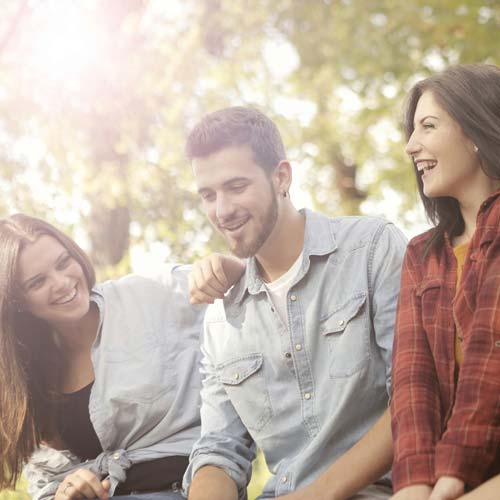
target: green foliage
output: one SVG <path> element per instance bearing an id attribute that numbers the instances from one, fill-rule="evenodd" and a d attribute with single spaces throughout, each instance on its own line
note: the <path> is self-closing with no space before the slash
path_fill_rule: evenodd
<path id="1" fill-rule="evenodd" d="M 295 165 L 308 170 L 301 184 L 317 208 L 329 214 L 363 212 L 365 199 L 376 204 L 392 192 L 398 194 L 400 221 L 415 204 L 414 184 L 408 162 L 404 157 L 399 123 L 404 94 L 415 80 L 455 62 L 498 62 L 500 6 L 497 0 L 256 0 L 250 4 L 225 0 L 194 0 L 163 2 L 156 0 L 95 0 L 91 2 L 59 2 L 28 4 L 21 18 L 19 2 L 3 2 L 0 29 L 6 36 L 0 50 L 0 215 L 19 210 L 50 218 L 64 228 L 82 227 L 94 260 L 101 266 L 127 268 L 127 248 L 134 243 L 149 245 L 159 240 L 168 244 L 170 258 L 187 261 L 221 247 L 201 213 L 188 163 L 182 154 L 186 132 L 206 112 L 232 103 L 260 106 L 279 123 Z M 74 46 L 70 31 L 67 35 L 67 51 L 60 39 L 51 53 L 42 51 L 44 40 L 64 29 L 63 22 L 80 29 L 71 16 L 63 18 L 64 7 L 91 26 L 91 36 L 86 38 L 87 47 Z M 53 63 L 59 53 L 60 65 Z"/>

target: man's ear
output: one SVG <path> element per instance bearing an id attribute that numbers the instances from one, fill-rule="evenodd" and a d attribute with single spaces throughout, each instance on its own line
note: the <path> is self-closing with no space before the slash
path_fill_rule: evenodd
<path id="1" fill-rule="evenodd" d="M 283 196 L 287 195 L 292 181 L 292 171 L 290 163 L 286 160 L 282 160 L 275 168 L 273 175 L 273 181 L 276 192 Z"/>

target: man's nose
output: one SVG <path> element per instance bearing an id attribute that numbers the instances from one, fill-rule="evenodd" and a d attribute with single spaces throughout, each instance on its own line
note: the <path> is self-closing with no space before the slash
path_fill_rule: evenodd
<path id="1" fill-rule="evenodd" d="M 234 212 L 234 203 L 229 199 L 231 198 L 223 194 L 217 195 L 216 208 L 216 215 L 217 219 L 223 221 L 231 217 Z"/>

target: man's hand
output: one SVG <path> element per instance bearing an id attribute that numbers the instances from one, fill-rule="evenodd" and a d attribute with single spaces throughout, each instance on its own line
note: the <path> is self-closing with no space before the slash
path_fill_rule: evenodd
<path id="1" fill-rule="evenodd" d="M 87 469 L 82 468 L 66 476 L 57 489 L 55 496 L 55 500 L 82 499 L 91 499 L 98 498 L 102 500 L 109 500 L 109 494 L 110 482 L 106 480 L 101 481 L 94 473 Z"/>
<path id="2" fill-rule="evenodd" d="M 444 476 L 439 478 L 435 485 L 429 498 L 429 500 L 454 500 L 464 494 L 465 485 L 463 481 L 457 478 L 449 476 Z"/>
<path id="3" fill-rule="evenodd" d="M 244 261 L 232 256 L 214 253 L 194 263 L 189 278 L 190 303 L 195 304 L 213 303 L 215 299 L 222 298 L 229 288 L 240 278 L 244 271 L 245 267 Z"/>
<path id="4" fill-rule="evenodd" d="M 399 490 L 396 494 L 392 496 L 390 500 L 430 500 L 430 496 L 432 491 L 432 487 L 428 485 L 422 484 L 412 485 Z"/>

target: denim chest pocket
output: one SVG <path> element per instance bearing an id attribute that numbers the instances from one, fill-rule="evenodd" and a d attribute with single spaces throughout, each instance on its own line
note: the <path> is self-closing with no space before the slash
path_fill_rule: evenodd
<path id="1" fill-rule="evenodd" d="M 370 349 L 368 335 L 369 329 L 365 313 L 366 293 L 363 292 L 352 297 L 346 302 L 334 308 L 332 313 L 319 322 L 319 333 L 327 339 L 330 356 L 330 378 L 338 378 L 349 377 L 359 371 L 370 357 Z"/>
<path id="2" fill-rule="evenodd" d="M 218 376 L 244 425 L 251 431 L 258 431 L 262 430 L 272 417 L 273 413 L 269 393 L 265 381 L 263 370 L 263 356 L 259 353 L 252 353 L 231 359 L 217 366 Z"/>
<path id="3" fill-rule="evenodd" d="M 162 402 L 166 405 L 173 396 L 172 392 L 176 384 L 175 359 L 178 351 L 173 344 L 161 339 L 156 330 L 140 330 L 134 331 L 125 329 L 123 333 L 123 341 L 112 348 L 106 348 L 101 355 L 106 367 L 106 384 L 113 389 L 111 396 L 115 403 L 139 403 L 150 404 L 154 402 Z"/>

